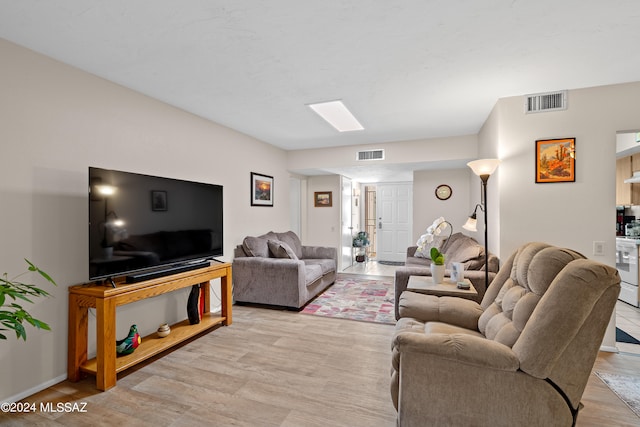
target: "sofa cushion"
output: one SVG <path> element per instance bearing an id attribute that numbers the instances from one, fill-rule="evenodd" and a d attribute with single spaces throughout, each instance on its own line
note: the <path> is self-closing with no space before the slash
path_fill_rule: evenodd
<path id="1" fill-rule="evenodd" d="M 314 264 L 309 265 L 305 265 L 305 285 L 308 286 L 322 277 L 322 270 L 320 265 Z"/>
<path id="2" fill-rule="evenodd" d="M 316 265 L 320 266 L 323 275 L 332 272 L 336 271 L 336 267 L 334 259 L 303 259 L 305 266 Z"/>
<path id="3" fill-rule="evenodd" d="M 244 251 L 248 256 L 257 257 L 269 257 L 268 239 L 263 237 L 253 237 L 249 236 L 244 239 L 242 244 Z"/>
<path id="4" fill-rule="evenodd" d="M 267 244 L 269 251 L 273 257 L 278 258 L 285 258 L 297 260 L 298 258 L 294 252 L 287 243 L 277 240 L 268 240 Z"/>

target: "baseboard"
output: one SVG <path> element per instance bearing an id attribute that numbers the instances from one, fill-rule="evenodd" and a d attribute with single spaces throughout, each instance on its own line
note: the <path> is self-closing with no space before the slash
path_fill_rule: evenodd
<path id="1" fill-rule="evenodd" d="M 600 349 L 600 351 L 615 353 L 619 353 L 619 351 L 617 347 L 615 346 L 601 346 Z"/>
<path id="2" fill-rule="evenodd" d="M 48 381 L 24 391 L 13 396 L 8 397 L 4 402 L 8 402 L 10 403 L 17 402 L 23 399 L 41 391 L 46 389 L 67 379 L 67 374 L 63 374 Z"/>

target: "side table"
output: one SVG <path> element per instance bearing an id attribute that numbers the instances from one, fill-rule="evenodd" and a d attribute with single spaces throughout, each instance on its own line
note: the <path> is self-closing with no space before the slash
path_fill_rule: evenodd
<path id="1" fill-rule="evenodd" d="M 449 296 L 460 297 L 476 301 L 478 295 L 477 291 L 473 285 L 468 279 L 464 279 L 464 282 L 470 285 L 470 289 L 461 289 L 457 288 L 457 283 L 445 276 L 443 283 L 435 284 L 431 276 L 418 276 L 410 275 L 406 291 L 438 296 Z"/>

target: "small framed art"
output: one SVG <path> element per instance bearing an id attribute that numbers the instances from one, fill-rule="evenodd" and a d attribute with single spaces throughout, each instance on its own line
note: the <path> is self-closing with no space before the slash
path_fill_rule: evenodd
<path id="1" fill-rule="evenodd" d="M 151 201 L 152 211 L 167 211 L 168 207 L 167 192 L 165 191 L 161 191 L 151 190 Z"/>
<path id="2" fill-rule="evenodd" d="M 274 177 L 257 173 L 251 172 L 251 206 L 266 206 L 273 207 Z"/>
<path id="3" fill-rule="evenodd" d="M 331 207 L 332 205 L 332 192 L 330 191 L 324 191 L 322 192 L 314 192 L 314 207 Z"/>
<path id="4" fill-rule="evenodd" d="M 536 164 L 535 169 L 535 183 L 542 183 L 575 182 L 575 138 L 564 138 L 562 139 L 536 140 L 535 157 Z"/>

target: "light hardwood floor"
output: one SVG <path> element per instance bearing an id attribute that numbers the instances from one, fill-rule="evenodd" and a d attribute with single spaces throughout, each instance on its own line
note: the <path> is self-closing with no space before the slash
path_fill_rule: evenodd
<path id="1" fill-rule="evenodd" d="M 106 392 L 96 391 L 93 377 L 74 383 L 65 381 L 23 400 L 35 404 L 61 402 L 86 403 L 86 413 L 37 413 L 20 415 L 0 413 L 0 425 L 86 426 L 147 426 L 281 426 L 294 427 L 335 426 L 356 427 L 395 426 L 395 413 L 389 396 L 390 341 L 394 326 L 318 317 L 295 312 L 234 306 L 234 323 L 229 327 L 221 327 L 119 377 L 117 386 Z M 585 406 L 578 417 L 578 426 L 640 426 L 640 419 L 608 388 L 592 373 L 582 401 Z M 600 353 L 593 370 L 620 374 L 640 375 L 640 356 L 628 353 Z"/>

